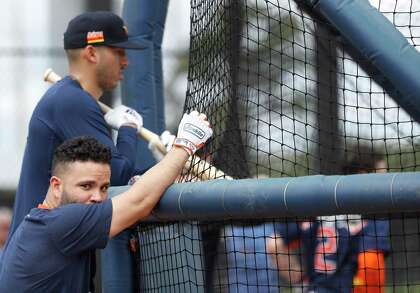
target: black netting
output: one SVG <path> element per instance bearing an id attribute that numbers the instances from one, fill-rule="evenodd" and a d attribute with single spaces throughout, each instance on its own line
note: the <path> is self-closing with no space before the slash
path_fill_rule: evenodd
<path id="1" fill-rule="evenodd" d="M 359 286 L 357 292 L 418 292 L 420 288 L 420 221 L 415 215 L 390 215 L 386 217 L 362 217 L 358 215 L 343 215 L 304 219 L 267 219 L 263 222 L 259 221 L 229 221 L 205 223 L 189 222 L 166 224 L 143 225 L 137 227 L 136 236 L 140 239 L 139 250 L 136 256 L 141 292 L 301 292 L 309 289 L 311 285 L 327 283 L 331 286 L 333 292 L 345 292 L 358 282 L 362 282 L 370 268 L 376 270 L 371 264 L 380 261 L 383 254 L 385 262 L 379 275 L 385 279 L 384 286 L 378 291 L 378 287 L 363 285 Z M 212 231 L 216 225 L 220 228 L 217 233 L 216 247 L 212 249 L 203 246 L 202 231 Z M 361 270 L 362 279 L 354 278 L 360 256 L 371 260 L 367 270 Z M 208 272 L 204 258 L 206 254 L 213 260 L 212 275 Z M 212 277 L 211 285 L 205 289 L 206 279 Z M 359 253 L 366 250 L 372 252 L 371 256 Z M 335 273 L 340 278 L 331 278 Z M 372 247 L 381 248 L 375 251 Z M 281 242 L 289 244 L 282 246 Z"/>
<path id="2" fill-rule="evenodd" d="M 420 127 L 387 92 L 386 87 L 378 78 L 374 65 L 370 64 L 322 17 L 299 1 L 192 0 L 189 78 L 185 110 L 197 109 L 207 114 L 214 130 L 214 137 L 199 155 L 233 178 L 253 178 L 326 174 L 346 174 L 372 172 L 394 172 L 417 171 L 419 167 Z M 193 222 L 138 226 L 136 234 L 140 240 L 139 267 L 139 282 L 144 292 L 300 292 L 321 287 L 330 292 L 351 292 L 353 286 L 359 292 L 420 292 L 420 220 L 414 215 L 391 214 L 380 216 L 340 215 L 307 219 L 278 219 L 235 222 L 226 221 L 207 223 Z M 372 0 L 371 4 L 390 20 L 416 48 L 420 47 L 420 2 L 412 0 Z M 196 175 L 191 172 L 184 179 L 195 180 Z M 365 260 L 367 269 L 356 272 Z"/>
<path id="3" fill-rule="evenodd" d="M 238 177 L 267 175 L 271 177 L 337 173 L 342 160 L 349 156 L 360 153 L 359 145 L 386 155 L 390 171 L 415 170 L 418 165 L 418 148 L 420 129 L 407 113 L 388 95 L 368 73 L 373 69 L 330 25 L 305 6 L 292 1 L 192 1 L 192 15 L 189 81 L 186 109 L 196 108 L 207 113 L 214 127 L 215 134 L 211 144 L 205 151 L 213 157 L 214 163 L 228 174 Z M 420 5 L 412 1 L 372 1 L 396 26 L 414 46 L 420 46 Z"/>

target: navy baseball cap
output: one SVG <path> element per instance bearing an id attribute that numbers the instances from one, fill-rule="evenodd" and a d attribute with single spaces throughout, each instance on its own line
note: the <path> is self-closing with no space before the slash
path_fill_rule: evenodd
<path id="1" fill-rule="evenodd" d="M 128 49 L 143 49 L 146 47 L 132 40 L 128 36 L 128 30 L 120 16 L 108 11 L 96 11 L 83 13 L 77 16 L 70 21 L 64 34 L 64 49 L 71 49 L 82 48 L 88 45 L 98 45 L 123 48 Z"/>

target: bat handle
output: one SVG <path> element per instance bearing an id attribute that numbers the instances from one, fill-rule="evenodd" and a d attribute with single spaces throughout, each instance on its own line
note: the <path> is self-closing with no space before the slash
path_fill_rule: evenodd
<path id="1" fill-rule="evenodd" d="M 99 101 L 98 102 L 98 103 L 100 107 L 100 108 L 104 114 L 108 113 L 111 109 L 112 110 L 110 107 L 103 103 Z"/>
<path id="2" fill-rule="evenodd" d="M 138 130 L 138 134 L 145 139 L 145 140 L 149 142 L 154 141 L 156 142 L 156 145 L 159 151 L 164 155 L 168 152 L 167 151 L 165 146 L 161 141 L 160 136 L 155 133 L 143 127 L 142 127 Z"/>
<path id="3" fill-rule="evenodd" d="M 159 151 L 164 155 L 168 152 L 167 151 L 165 145 L 161 143 L 160 137 L 158 135 L 151 131 L 143 127 L 142 126 L 139 130 L 138 128 L 138 134 L 144 139 L 149 142 L 153 140 L 154 141 L 156 142 L 156 145 Z M 99 101 L 98 102 L 100 107 L 103 112 L 106 113 L 110 111 L 111 109 L 110 107 Z"/>

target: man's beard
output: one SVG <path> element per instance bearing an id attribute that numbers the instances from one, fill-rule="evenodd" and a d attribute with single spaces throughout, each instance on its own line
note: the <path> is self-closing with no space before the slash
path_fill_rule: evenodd
<path id="1" fill-rule="evenodd" d="M 102 68 L 103 69 L 99 68 L 97 70 L 97 81 L 99 86 L 103 92 L 108 92 L 114 90 L 118 83 L 117 81 L 115 84 L 110 82 L 111 79 L 106 69 Z"/>
<path id="2" fill-rule="evenodd" d="M 70 197 L 69 193 L 68 193 L 64 190 L 63 189 L 61 204 L 60 202 L 60 206 L 73 203 L 77 203 L 77 201 L 76 201 Z"/>

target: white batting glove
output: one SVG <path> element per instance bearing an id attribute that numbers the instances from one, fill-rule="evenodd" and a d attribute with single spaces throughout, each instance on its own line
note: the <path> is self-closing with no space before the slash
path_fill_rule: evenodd
<path id="1" fill-rule="evenodd" d="M 210 137 L 212 136 L 213 132 L 205 114 L 201 114 L 196 111 L 193 111 L 189 114 L 184 114 L 178 128 L 178 134 L 173 144 L 175 146 L 183 147 L 190 155 L 194 154 L 197 150 L 201 148 Z"/>
<path id="2" fill-rule="evenodd" d="M 166 130 L 160 135 L 159 139 L 155 138 L 149 141 L 148 148 L 151 150 L 152 154 L 156 160 L 157 161 L 158 161 L 162 160 L 164 156 L 158 148 L 157 144 L 163 144 L 165 147 L 167 152 L 172 148 L 173 144 L 174 141 L 176 137 L 173 135 L 167 130 Z"/>
<path id="3" fill-rule="evenodd" d="M 134 109 L 127 107 L 123 105 L 120 105 L 106 113 L 104 117 L 108 125 L 112 128 L 118 130 L 122 125 L 127 124 L 132 124 L 136 125 L 138 131 L 143 125 L 143 120 L 140 114 L 137 113 Z"/>
<path id="4" fill-rule="evenodd" d="M 176 136 L 172 134 L 167 130 L 165 130 L 160 136 L 161 141 L 165 146 L 167 152 L 169 152 L 171 149 L 176 138 Z"/>

